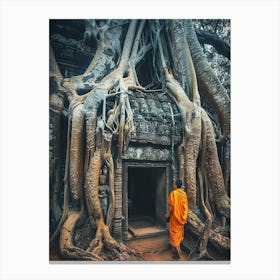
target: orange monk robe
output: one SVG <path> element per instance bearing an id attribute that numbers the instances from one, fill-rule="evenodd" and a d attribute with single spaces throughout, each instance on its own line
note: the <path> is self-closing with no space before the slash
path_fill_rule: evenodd
<path id="1" fill-rule="evenodd" d="M 168 201 L 171 213 L 170 215 L 169 228 L 170 241 L 171 245 L 175 247 L 179 247 L 182 240 L 183 240 L 184 236 L 184 224 L 186 223 L 188 211 L 188 202 L 186 193 L 183 189 L 179 188 L 177 188 L 171 192 L 168 198 Z"/>

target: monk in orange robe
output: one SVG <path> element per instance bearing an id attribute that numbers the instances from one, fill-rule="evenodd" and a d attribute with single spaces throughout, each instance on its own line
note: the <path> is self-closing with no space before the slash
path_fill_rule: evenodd
<path id="1" fill-rule="evenodd" d="M 186 192 L 181 188 L 182 184 L 182 181 L 178 179 L 173 184 L 173 190 L 170 194 L 168 198 L 169 209 L 167 214 L 165 216 L 168 221 L 169 219 L 169 229 L 170 243 L 175 249 L 177 253 L 177 257 L 180 258 L 181 254 L 180 244 L 184 237 L 184 225 L 187 221 L 188 209 L 188 202 Z"/>

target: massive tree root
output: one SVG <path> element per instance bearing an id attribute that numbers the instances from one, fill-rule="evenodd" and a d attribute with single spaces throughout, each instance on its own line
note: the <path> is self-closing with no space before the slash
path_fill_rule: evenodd
<path id="1" fill-rule="evenodd" d="M 69 112 L 69 125 L 67 157 L 65 171 L 65 195 L 64 212 L 56 230 L 51 238 L 52 242 L 55 238 L 59 230 L 60 232 L 60 253 L 62 257 L 67 259 L 98 260 L 109 258 L 116 260 L 129 260 L 139 258 L 139 255 L 122 244 L 118 242 L 111 236 L 109 227 L 112 221 L 113 216 L 114 198 L 114 165 L 111 153 L 111 138 L 110 133 L 119 133 L 119 146 L 118 157 L 120 160 L 124 143 L 127 147 L 129 136 L 133 127 L 133 123 L 131 123 L 131 109 L 125 95 L 128 88 L 124 85 L 123 74 L 127 69 L 129 56 L 133 41 L 136 27 L 136 21 L 132 21 L 129 28 L 124 46 L 121 60 L 118 68 L 108 75 L 86 95 L 86 99 L 84 96 L 80 97 L 75 93 L 77 89 L 77 81 L 84 79 L 88 79 L 89 71 L 87 70 L 84 77 L 75 77 L 71 79 L 67 79 L 64 83 L 60 81 L 69 93 L 67 97 L 70 103 Z M 81 249 L 73 244 L 74 236 L 74 231 L 76 224 L 83 216 L 83 193 L 85 193 L 86 202 L 88 214 L 91 218 L 95 232 L 95 237 L 91 242 L 86 250 Z M 103 163 L 109 167 L 110 202 L 107 221 L 105 221 L 102 212 L 98 195 L 99 179 L 100 170 Z M 105 118 L 106 111 L 100 117 L 98 111 L 101 105 L 105 108 L 105 101 L 109 90 L 119 84 L 119 89 L 120 101 L 118 107 L 115 111 L 119 111 L 119 114 L 114 114 L 112 118 L 108 117 L 107 124 Z M 100 72 L 100 65 L 96 66 L 105 54 L 99 48 L 96 55 L 100 58 L 94 58 L 89 68 L 95 66 L 94 71 Z M 70 185 L 71 203 L 73 208 L 82 210 L 67 211 L 69 203 L 67 198 L 68 186 L 68 182 Z M 86 141 L 85 162 L 83 159 L 83 138 L 85 134 Z M 105 132 L 105 124 L 110 131 Z M 83 132 L 84 122 L 85 120 L 85 133 Z M 114 127 L 117 121 L 120 126 Z M 85 184 L 85 191 L 82 190 Z"/>
<path id="2" fill-rule="evenodd" d="M 179 164 L 185 166 L 191 162 L 194 169 L 188 168 L 184 174 L 185 177 L 181 177 L 186 183 L 186 190 L 188 194 L 190 216 L 187 221 L 192 225 L 191 229 L 195 229 L 194 233 L 197 234 L 202 235 L 202 240 L 199 251 L 199 259 L 208 254 L 206 249 L 212 223 L 213 217 L 208 207 L 206 207 L 203 195 L 202 184 L 204 184 L 202 179 L 200 183 L 202 204 L 202 208 L 206 217 L 206 222 L 203 230 L 196 231 L 203 224 L 195 213 L 196 201 L 196 163 L 200 141 L 200 136 L 194 133 L 194 134 L 189 133 L 190 135 L 184 140 L 188 143 L 184 143 L 180 146 L 184 146 L 192 151 L 197 151 L 195 154 L 191 153 L 191 161 L 189 160 L 190 156 L 186 157 L 179 155 L 179 159 L 185 160 Z M 207 175 L 203 178 L 213 184 L 214 179 L 210 176 L 215 176 L 215 183 L 219 183 L 219 185 L 215 185 L 215 202 L 219 211 L 227 217 L 229 217 L 229 208 L 230 210 L 229 200 L 223 187 L 222 175 L 219 171 L 221 170 L 218 162 L 218 158 L 216 150 L 212 145 L 214 140 L 214 133 L 208 128 L 210 136 L 205 133 L 205 144 L 206 148 L 204 152 L 206 155 L 207 160 L 202 159 L 202 163 L 209 163 L 205 167 L 207 171 Z M 176 81 L 166 71 L 167 79 L 167 86 L 175 96 L 179 93 L 183 93 L 182 89 Z M 223 247 L 226 251 L 229 247 L 229 241 L 227 237 L 218 236 L 216 240 L 215 245 L 219 244 L 219 247 Z M 197 131 L 201 132 L 200 126 L 196 126 L 197 122 L 192 122 L 189 131 Z M 202 112 L 200 121 L 206 122 L 207 117 Z M 189 152 L 183 149 L 184 154 Z M 213 169 L 217 173 L 213 174 Z M 182 94 L 184 98 L 187 96 Z M 212 166 L 216 163 L 216 167 Z M 221 188 L 216 188 L 217 186 Z"/>
<path id="3" fill-rule="evenodd" d="M 223 165 L 224 182 L 227 194 L 229 195 L 230 171 L 230 145 L 229 147 L 230 139 L 230 99 L 226 90 L 218 79 L 209 65 L 204 55 L 196 35 L 193 25 L 191 21 L 186 21 L 185 23 L 187 38 L 194 65 L 196 71 L 199 88 L 203 99 L 213 108 L 217 119 L 216 121 L 221 128 L 221 135 L 218 135 L 219 140 L 223 148 L 221 161 Z"/>
<path id="4" fill-rule="evenodd" d="M 203 97 L 214 109 L 218 117 L 219 123 L 222 129 L 222 138 L 225 139 L 229 136 L 230 126 L 230 101 L 226 90 L 218 79 L 209 65 L 203 53 L 196 35 L 193 25 L 191 21 L 186 21 L 185 24 L 186 28 L 185 28 L 192 58 L 196 73 L 199 87 L 201 93 Z"/>
<path id="5" fill-rule="evenodd" d="M 130 136 L 134 129 L 133 116 L 128 97 L 135 90 L 143 92 L 147 90 L 140 85 L 137 75 L 136 66 L 150 49 L 160 48 L 160 63 L 154 66 L 153 81 L 161 82 L 177 104 L 183 122 L 183 140 L 178 149 L 179 177 L 183 180 L 188 196 L 189 203 L 188 228 L 196 235 L 200 237 L 200 241 L 195 259 L 200 259 L 208 255 L 207 248 L 208 241 L 218 248 L 224 250 L 230 250 L 230 239 L 213 229 L 214 220 L 223 217 L 224 224 L 230 216 L 230 204 L 218 156 L 215 140 L 215 134 L 212 123 L 205 110 L 201 107 L 195 68 L 189 48 L 182 21 L 173 21 L 167 30 L 173 34 L 169 43 L 175 47 L 176 53 L 170 54 L 166 45 L 162 43 L 163 37 L 160 33 L 160 25 L 151 25 L 155 29 L 150 42 L 143 34 L 149 23 L 142 21 L 131 20 L 125 36 L 121 56 L 119 50 L 122 31 L 121 24 L 110 21 L 100 21 L 99 26 L 95 25 L 99 34 L 99 39 L 95 55 L 84 74 L 67 79 L 63 78 L 56 63 L 52 49 L 50 55 L 50 92 L 50 110 L 59 117 L 52 118 L 52 126 L 50 130 L 56 146 L 52 146 L 53 150 L 50 167 L 55 178 L 51 186 L 53 195 L 52 203 L 53 215 L 57 223 L 50 239 L 51 244 L 59 238 L 59 252 L 63 259 L 96 260 L 132 260 L 141 259 L 141 255 L 120 242 L 119 233 L 114 230 L 122 223 L 121 201 L 122 181 L 122 154 L 129 144 Z M 68 103 L 68 124 L 67 147 L 65 164 L 63 209 L 60 209 L 57 197 L 60 188 L 58 170 L 59 131 L 62 111 L 66 110 L 63 105 Z M 105 165 L 108 169 L 109 201 L 107 217 L 103 215 L 99 194 L 100 179 Z M 74 237 L 76 227 L 85 225 L 89 220 L 94 237 L 84 248 L 80 248 Z M 173 66 L 175 72 L 183 74 L 179 77 L 184 88 L 173 75 L 170 67 L 167 67 L 166 60 L 174 61 L 178 64 Z M 228 126 L 224 111 L 218 113 L 226 135 Z M 112 151 L 112 138 L 117 139 L 117 149 L 113 158 Z M 197 214 L 197 208 L 202 209 L 204 221 Z M 108 99 L 114 99 L 112 108 L 108 108 Z M 214 109 L 220 109 L 219 105 L 214 105 Z M 199 203 L 197 197 L 201 197 Z"/>
<path id="6" fill-rule="evenodd" d="M 199 254 L 193 259 L 200 259 L 206 256 L 211 259 L 207 251 L 207 245 L 213 220 L 213 216 L 208 199 L 208 190 L 209 184 L 212 188 L 213 198 L 218 211 L 221 215 L 228 218 L 230 214 L 230 204 L 225 188 L 215 142 L 215 136 L 211 122 L 207 114 L 200 106 L 200 99 L 196 79 L 196 74 L 186 39 L 182 35 L 184 28 L 181 21 L 173 21 L 174 37 L 174 42 L 179 54 L 178 61 L 182 61 L 182 68 L 185 72 L 189 71 L 189 75 L 186 78 L 187 87 L 191 92 L 187 95 L 179 83 L 175 79 L 170 70 L 167 70 L 160 39 L 159 41 L 162 64 L 164 69 L 167 87 L 172 94 L 180 109 L 183 122 L 183 134 L 184 132 L 183 142 L 180 146 L 178 158 L 180 169 L 179 175 L 185 184 L 188 196 L 190 217 L 187 221 L 196 227 L 192 227 L 198 229 L 198 224 L 201 224 L 199 217 L 195 214 L 196 206 L 196 189 L 197 185 L 196 178 L 197 162 L 200 144 L 202 148 L 201 151 L 199 171 L 198 173 L 201 202 L 201 207 L 206 219 L 203 230 L 199 233 L 201 240 L 198 250 Z M 221 242 L 224 249 L 228 248 L 227 242 Z M 206 202 L 204 198 L 204 189 L 206 190 Z M 187 97 L 192 96 L 193 102 Z M 219 237 L 219 240 L 228 239 Z"/>

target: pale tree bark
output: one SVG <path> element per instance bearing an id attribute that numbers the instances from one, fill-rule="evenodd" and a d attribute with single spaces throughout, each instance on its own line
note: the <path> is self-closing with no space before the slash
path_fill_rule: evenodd
<path id="1" fill-rule="evenodd" d="M 186 33 L 195 69 L 196 69 L 198 83 L 202 97 L 212 106 L 217 114 L 220 125 L 222 129 L 222 138 L 224 139 L 228 137 L 230 129 L 230 101 L 226 90 L 218 79 L 209 65 L 205 56 L 204 55 L 200 45 L 197 38 L 193 25 L 191 21 L 186 21 Z"/>
<path id="2" fill-rule="evenodd" d="M 215 140 L 215 134 L 210 120 L 207 114 L 200 106 L 200 98 L 197 86 L 197 81 L 196 74 L 187 42 L 184 36 L 185 30 L 183 21 L 177 20 L 173 20 L 171 28 L 173 34 L 175 49 L 176 49 L 174 62 L 175 61 L 180 73 L 184 72 L 186 87 L 190 92 L 187 94 L 166 67 L 162 47 L 159 48 L 161 53 L 162 65 L 165 70 L 166 82 L 167 87 L 171 92 L 179 107 L 182 116 L 184 136 L 183 142 L 180 146 L 178 158 L 180 167 L 179 172 L 180 177 L 185 183 L 189 204 L 189 209 L 192 219 L 188 220 L 193 224 L 201 224 L 200 220 L 195 213 L 196 208 L 197 164 L 199 149 L 202 147 L 200 162 L 199 179 L 201 203 L 201 207 L 206 217 L 206 221 L 204 226 L 204 230 L 200 232 L 201 236 L 201 240 L 199 248 L 199 254 L 195 258 L 199 259 L 206 256 L 210 257 L 206 249 L 211 230 L 213 220 L 213 216 L 208 199 L 204 199 L 204 187 L 208 193 L 209 185 L 214 197 L 213 199 L 219 213 L 223 216 L 228 218 L 230 214 L 230 203 L 225 189 L 223 177 L 219 161 Z M 191 96 L 193 101 L 189 100 L 188 96 Z M 222 241 L 221 246 L 226 245 Z"/>

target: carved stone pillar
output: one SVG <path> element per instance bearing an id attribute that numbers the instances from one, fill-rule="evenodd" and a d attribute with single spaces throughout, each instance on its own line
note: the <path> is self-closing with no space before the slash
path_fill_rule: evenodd
<path id="1" fill-rule="evenodd" d="M 122 163 L 121 160 L 115 170 L 115 180 L 114 184 L 115 200 L 114 218 L 113 219 L 112 229 L 113 235 L 118 241 L 122 241 Z"/>

